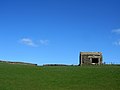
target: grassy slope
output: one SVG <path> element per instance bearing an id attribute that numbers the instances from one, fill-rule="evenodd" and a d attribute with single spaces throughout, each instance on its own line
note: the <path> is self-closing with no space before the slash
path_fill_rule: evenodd
<path id="1" fill-rule="evenodd" d="M 75 66 L 57 67 L 39 67 L 35 66 L 19 65 L 12 65 L 4 63 L 0 63 L 0 90 L 108 90 L 120 90 L 120 66 L 89 66 L 79 67 Z"/>

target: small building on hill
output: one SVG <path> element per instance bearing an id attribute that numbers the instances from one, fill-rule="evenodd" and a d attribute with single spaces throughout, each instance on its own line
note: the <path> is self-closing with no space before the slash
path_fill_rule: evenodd
<path id="1" fill-rule="evenodd" d="M 103 60 L 102 59 L 102 53 L 100 52 L 80 52 L 79 63 L 79 65 L 101 65 Z"/>

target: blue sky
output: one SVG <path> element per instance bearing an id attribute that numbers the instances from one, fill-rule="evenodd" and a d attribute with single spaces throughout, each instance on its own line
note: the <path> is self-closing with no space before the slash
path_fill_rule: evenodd
<path id="1" fill-rule="evenodd" d="M 120 63 L 120 0 L 0 0 L 0 59 L 4 60 L 15 61 L 20 61 L 27 62 L 36 63 L 40 65 L 48 63 L 72 64 L 78 64 L 78 60 L 79 52 L 84 51 L 101 52 L 103 53 L 104 61 L 108 63 L 112 62 L 115 63 Z"/>

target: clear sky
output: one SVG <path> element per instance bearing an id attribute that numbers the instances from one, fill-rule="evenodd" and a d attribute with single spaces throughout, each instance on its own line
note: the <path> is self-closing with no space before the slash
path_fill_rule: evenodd
<path id="1" fill-rule="evenodd" d="M 78 64 L 78 60 L 79 52 L 83 51 L 102 52 L 103 54 L 104 61 L 108 63 L 112 62 L 115 63 L 120 63 L 120 0 L 0 0 L 0 59 L 4 60 L 17 61 L 21 61 L 25 62 L 36 63 L 40 65 L 48 63 L 69 64 Z"/>

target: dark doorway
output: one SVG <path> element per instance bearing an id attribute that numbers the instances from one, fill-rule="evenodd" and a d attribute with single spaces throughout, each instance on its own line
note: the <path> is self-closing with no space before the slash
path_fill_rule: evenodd
<path id="1" fill-rule="evenodd" d="M 98 58 L 92 58 L 92 63 L 98 63 Z"/>

